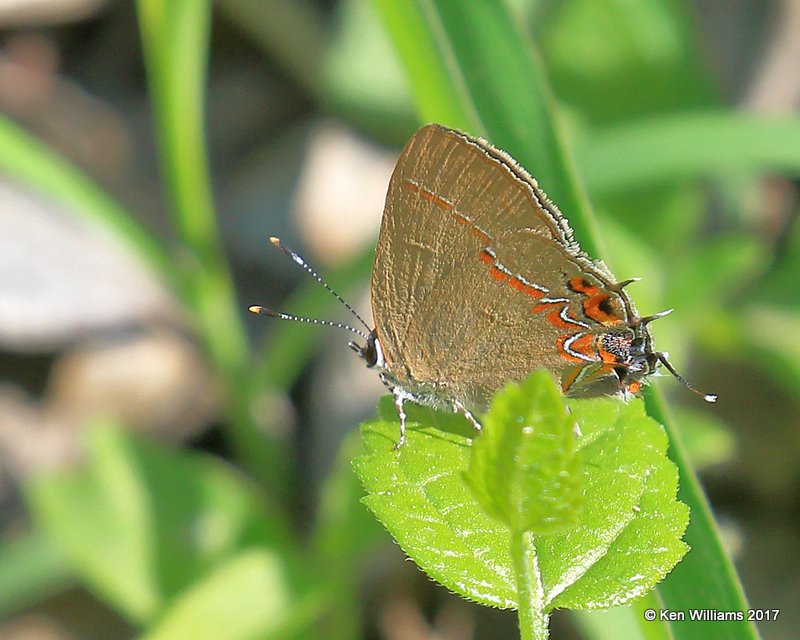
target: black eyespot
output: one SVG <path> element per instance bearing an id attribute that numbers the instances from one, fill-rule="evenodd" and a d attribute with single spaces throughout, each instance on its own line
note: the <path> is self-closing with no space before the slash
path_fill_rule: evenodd
<path id="1" fill-rule="evenodd" d="M 598 308 L 604 313 L 608 315 L 614 315 L 614 310 L 609 297 L 605 297 L 600 300 L 598 304 Z"/>

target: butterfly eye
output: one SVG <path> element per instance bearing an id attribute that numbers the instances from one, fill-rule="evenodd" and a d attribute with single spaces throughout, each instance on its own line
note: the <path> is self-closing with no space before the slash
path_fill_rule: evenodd
<path id="1" fill-rule="evenodd" d="M 370 333 L 364 347 L 355 348 L 357 355 L 364 360 L 367 367 L 370 368 L 377 367 L 382 368 L 385 366 L 385 362 L 381 345 L 374 331 Z"/>
<path id="2" fill-rule="evenodd" d="M 370 368 L 374 367 L 377 362 L 377 351 L 374 345 L 374 341 L 369 341 L 362 351 L 360 355 L 365 361 L 367 367 Z"/>

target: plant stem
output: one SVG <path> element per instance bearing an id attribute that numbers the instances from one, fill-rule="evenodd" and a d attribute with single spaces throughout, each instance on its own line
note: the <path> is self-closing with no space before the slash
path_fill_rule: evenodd
<path id="1" fill-rule="evenodd" d="M 183 250 L 177 260 L 181 268 L 179 292 L 195 319 L 197 331 L 223 383 L 227 401 L 228 435 L 235 453 L 245 466 L 264 479 L 277 480 L 269 470 L 279 468 L 279 453 L 258 432 L 250 415 L 251 388 L 248 377 L 248 349 L 238 301 L 215 214 L 205 140 L 204 110 L 211 4 L 209 0 L 138 0 L 138 10 L 149 90 L 152 101 L 165 189 L 169 197 L 172 220 Z"/>
<path id="2" fill-rule="evenodd" d="M 521 640 L 547 640 L 549 636 L 549 615 L 545 612 L 544 593 L 539 570 L 537 553 L 533 541 L 532 534 L 525 532 L 513 532 L 511 551 L 516 575 L 518 598 L 518 620 Z"/>
<path id="3" fill-rule="evenodd" d="M 670 446 L 668 454 L 679 470 L 680 480 L 678 498 L 691 508 L 691 519 L 684 538 L 692 550 L 657 588 L 660 597 L 666 608 L 677 611 L 695 607 L 700 608 L 733 611 L 746 611 L 749 605 L 734 565 L 722 542 L 718 527 L 697 476 L 688 459 L 679 429 L 670 416 L 659 389 L 652 387 L 645 391 L 647 412 L 663 425 L 669 437 Z M 751 621 L 725 621 L 726 637 L 748 639 L 759 638 L 758 630 Z M 692 621 L 678 621 L 668 623 L 674 637 L 693 637 Z"/>

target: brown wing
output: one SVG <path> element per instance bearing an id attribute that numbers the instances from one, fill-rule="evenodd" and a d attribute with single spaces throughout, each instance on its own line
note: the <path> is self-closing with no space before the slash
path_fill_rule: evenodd
<path id="1" fill-rule="evenodd" d="M 451 397 L 481 402 L 508 381 L 521 379 L 540 366 L 558 375 L 576 363 L 567 361 L 557 345 L 560 338 L 580 332 L 591 334 L 608 329 L 600 322 L 584 317 L 586 296 L 567 285 L 572 280 L 589 276 L 592 284 L 605 290 L 612 282 L 607 270 L 581 253 L 566 222 L 534 182 L 510 157 L 485 143 L 435 124 L 420 128 L 403 150 L 390 182 L 374 264 L 372 283 L 373 312 L 387 365 L 398 378 L 445 385 Z M 626 297 L 612 293 L 604 307 L 615 321 L 625 321 L 633 312 Z"/>

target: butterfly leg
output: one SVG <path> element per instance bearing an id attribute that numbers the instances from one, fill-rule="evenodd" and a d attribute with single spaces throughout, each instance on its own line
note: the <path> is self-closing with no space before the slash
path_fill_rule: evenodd
<path id="1" fill-rule="evenodd" d="M 460 413 L 470 422 L 477 432 L 480 432 L 482 428 L 480 423 L 476 420 L 472 413 L 466 408 L 462 402 L 456 399 L 452 403 L 454 408 L 456 412 Z"/>
<path id="2" fill-rule="evenodd" d="M 394 400 L 394 404 L 400 419 L 400 437 L 398 442 L 395 446 L 395 450 L 398 450 L 405 444 L 406 424 L 407 415 L 404 409 L 404 403 L 407 398 L 408 400 L 408 394 L 398 387 L 396 386 L 391 390 Z"/>

